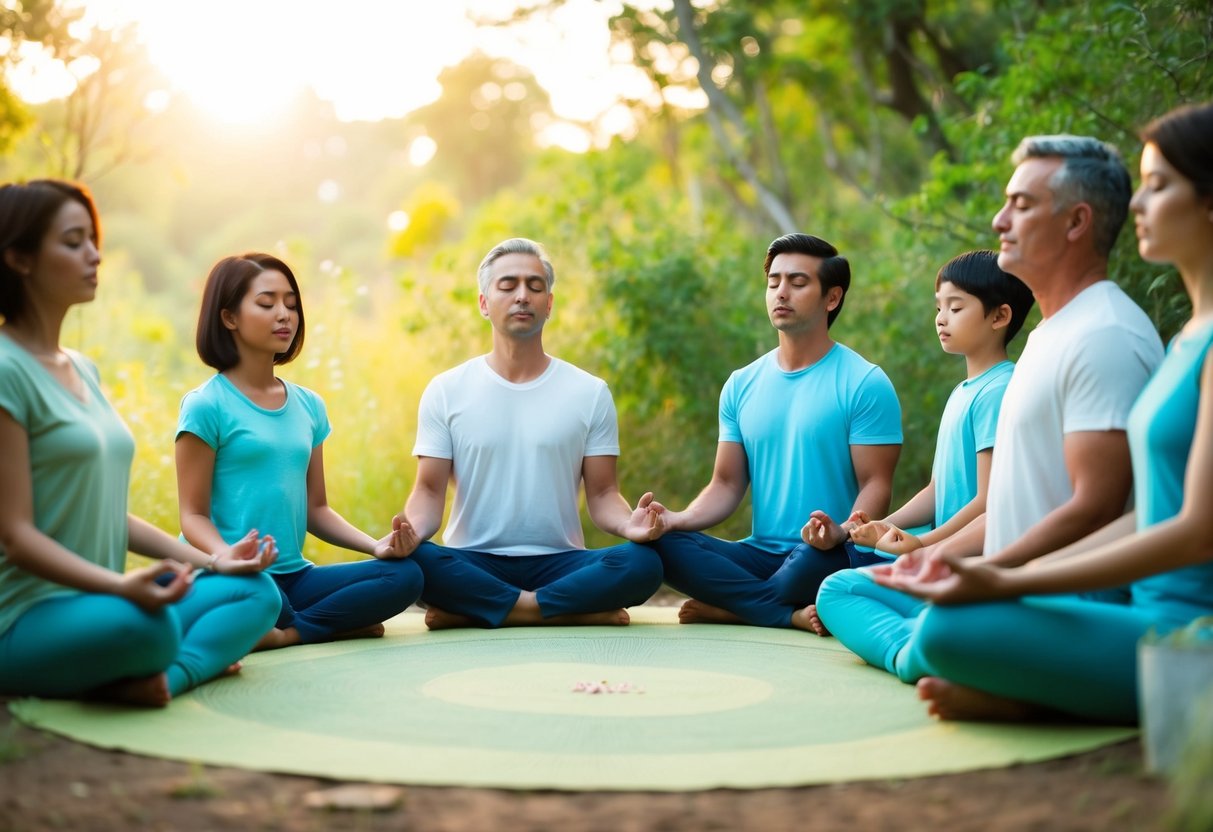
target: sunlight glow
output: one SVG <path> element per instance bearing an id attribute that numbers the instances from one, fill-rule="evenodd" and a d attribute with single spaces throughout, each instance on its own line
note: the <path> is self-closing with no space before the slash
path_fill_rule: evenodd
<path id="1" fill-rule="evenodd" d="M 308 90 L 332 104 L 337 118 L 348 121 L 398 118 L 435 100 L 441 92 L 437 75 L 476 50 L 526 66 L 548 93 L 556 119 L 543 127 L 542 144 L 577 148 L 606 145 L 612 135 L 635 130 L 634 121 L 615 107 L 621 99 L 660 101 L 660 93 L 631 61 L 630 50 L 610 42 L 607 19 L 621 10 L 620 0 L 571 0 L 548 8 L 539 0 L 348 0 L 336 6 L 329 0 L 214 0 L 185 14 L 182 5 L 162 0 L 63 0 L 66 6 L 82 8 L 85 15 L 72 29 L 79 34 L 91 27 L 113 28 L 133 23 L 152 60 L 171 88 L 147 98 L 148 110 L 163 111 L 174 96 L 183 96 L 221 122 L 260 125 L 268 128 Z M 5 78 L 24 100 L 37 104 L 67 95 L 91 68 L 73 65 L 70 69 L 43 52 L 38 45 L 23 44 L 19 60 Z M 504 78 L 479 90 L 482 100 L 519 100 L 527 94 L 524 83 Z M 433 156 L 432 144 L 416 140 L 409 150 L 410 162 L 421 167 Z M 506 25 L 489 25 L 507 19 L 520 7 L 536 10 L 527 20 Z M 686 74 L 685 56 L 671 54 L 663 58 Z M 698 103 L 684 95 L 680 107 Z"/>

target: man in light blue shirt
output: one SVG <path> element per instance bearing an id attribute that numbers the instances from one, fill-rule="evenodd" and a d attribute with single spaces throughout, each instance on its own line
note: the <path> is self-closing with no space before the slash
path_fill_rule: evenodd
<path id="1" fill-rule="evenodd" d="M 850 265 L 828 241 L 799 232 L 776 239 L 768 249 L 764 265 L 768 314 L 780 340 L 778 347 L 730 376 L 721 393 L 719 442 L 712 480 L 685 510 L 665 512 L 666 535 L 651 544 L 662 557 L 667 584 L 691 597 L 679 610 L 682 623 L 748 623 L 762 626 L 810 628 L 806 607 L 814 601 L 823 578 L 849 564 L 841 536 L 823 551 L 802 543 L 802 529 L 814 510 L 848 518 L 857 509 L 880 516 L 888 509 L 893 475 L 902 440 L 900 407 L 893 386 L 881 369 L 829 336 L 829 328 L 841 310 L 850 282 Z M 724 541 L 699 532 L 726 520 L 740 505 L 748 488 L 752 489 L 753 533 L 741 542 Z"/>

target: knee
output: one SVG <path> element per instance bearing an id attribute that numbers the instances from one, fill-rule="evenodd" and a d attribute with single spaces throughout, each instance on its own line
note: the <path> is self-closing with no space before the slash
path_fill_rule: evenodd
<path id="1" fill-rule="evenodd" d="M 102 643 L 94 646 L 98 653 L 125 654 L 137 659 L 140 669 L 128 669 L 130 676 L 156 672 L 168 667 L 174 660 L 180 648 L 181 640 L 181 629 L 176 617 L 166 606 L 152 612 L 147 612 L 133 604 L 124 604 L 120 610 L 111 615 L 103 622 L 96 622 L 94 632 Z"/>
<path id="2" fill-rule="evenodd" d="M 414 599 L 420 596 L 424 583 L 424 577 L 419 563 L 410 558 L 384 560 L 378 561 L 381 565 L 381 575 L 384 580 L 392 585 L 401 595 L 408 595 Z"/>
<path id="3" fill-rule="evenodd" d="M 636 587 L 638 591 L 642 589 L 647 590 L 650 595 L 660 588 L 664 573 L 661 558 L 649 545 L 629 543 L 606 550 L 602 556 L 602 565 L 621 577 L 625 575 L 628 585 Z"/>
<path id="4" fill-rule="evenodd" d="M 264 629 L 268 629 L 274 625 L 282 610 L 282 594 L 278 586 L 267 572 L 243 575 L 221 575 L 207 577 L 213 581 L 223 581 L 231 602 L 240 603 L 250 611 L 249 620 L 265 621 Z"/>
<path id="5" fill-rule="evenodd" d="M 933 673 L 950 678 L 954 675 L 953 669 L 969 666 L 985 652 L 982 645 L 970 643 L 985 629 L 969 619 L 966 608 L 929 606 L 919 618 L 913 637 L 914 648 L 922 661 Z"/>

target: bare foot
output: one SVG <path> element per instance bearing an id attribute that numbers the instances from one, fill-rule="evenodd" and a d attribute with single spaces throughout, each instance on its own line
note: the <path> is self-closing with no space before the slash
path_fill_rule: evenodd
<path id="1" fill-rule="evenodd" d="M 740 617 L 724 609 L 693 599 L 688 599 L 679 609 L 679 620 L 680 624 L 705 623 L 732 624 L 741 624 L 745 623 Z"/>
<path id="2" fill-rule="evenodd" d="M 222 671 L 219 675 L 220 678 L 224 677 L 233 676 L 239 673 L 242 668 L 242 664 L 239 660 L 231 664 Z"/>
<path id="3" fill-rule="evenodd" d="M 384 636 L 385 632 L 385 626 L 381 623 L 376 623 L 364 627 L 341 632 L 335 634 L 329 639 L 333 641 L 366 638 L 380 638 Z"/>
<path id="4" fill-rule="evenodd" d="M 589 625 L 608 626 L 625 626 L 630 624 L 630 616 L 625 609 L 618 609 L 604 612 L 553 616 L 534 623 L 562 626 L 585 626 Z"/>
<path id="5" fill-rule="evenodd" d="M 793 627 L 815 633 L 817 636 L 827 637 L 831 635 L 819 616 L 815 605 L 808 605 L 807 607 L 797 610 L 792 614 L 791 623 Z"/>
<path id="6" fill-rule="evenodd" d="M 275 628 L 268 631 L 253 647 L 254 652 L 258 651 L 283 648 L 301 643 L 298 631 L 293 627 L 283 629 Z"/>
<path id="7" fill-rule="evenodd" d="M 472 619 L 465 616 L 447 612 L 433 606 L 429 606 L 425 615 L 424 622 L 427 628 L 431 630 L 472 627 L 479 626 Z"/>
<path id="8" fill-rule="evenodd" d="M 1017 722 L 1039 719 L 1049 715 L 1048 711 L 1038 706 L 999 696 L 951 682 L 938 677 L 923 677 L 916 685 L 919 698 L 928 703 L 928 713 L 943 720 Z"/>
<path id="9" fill-rule="evenodd" d="M 151 676 L 119 680 L 92 691 L 88 698 L 144 707 L 166 707 L 171 699 L 166 673 L 162 672 Z"/>

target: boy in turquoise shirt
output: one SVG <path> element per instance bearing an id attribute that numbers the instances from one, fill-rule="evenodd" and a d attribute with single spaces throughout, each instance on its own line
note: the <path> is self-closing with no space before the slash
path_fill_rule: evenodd
<path id="1" fill-rule="evenodd" d="M 1007 355 L 1007 346 L 1021 328 L 1034 300 L 1026 284 L 998 268 L 996 251 L 974 251 L 957 256 L 944 265 L 936 277 L 936 330 L 945 353 L 965 356 L 967 377 L 950 394 L 940 423 L 931 480 L 903 506 L 882 520 L 872 521 L 864 512 L 854 512 L 840 530 L 850 536 L 847 549 L 853 567 L 873 564 L 949 537 L 984 512 L 998 413 L 1013 366 Z M 829 536 L 832 521 L 824 512 L 814 512 L 803 532 L 810 546 Z M 836 575 L 834 581 L 869 580 L 850 571 Z M 811 616 L 819 634 L 826 634 L 818 618 Z M 906 529 L 927 529 L 917 535 Z"/>

